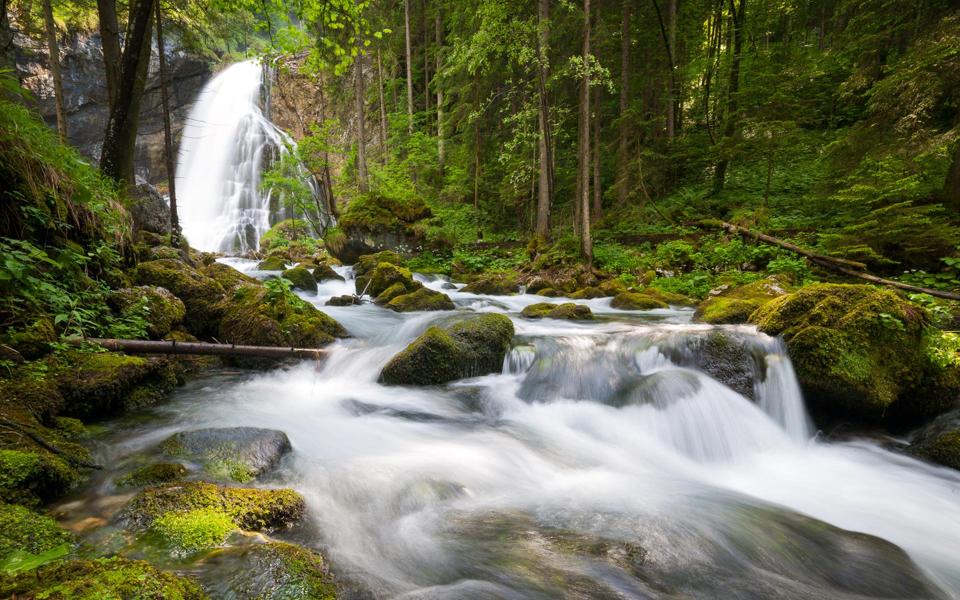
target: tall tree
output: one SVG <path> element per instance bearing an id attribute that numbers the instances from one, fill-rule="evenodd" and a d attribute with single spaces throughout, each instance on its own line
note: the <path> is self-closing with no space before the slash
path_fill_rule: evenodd
<path id="1" fill-rule="evenodd" d="M 53 79 L 55 108 L 58 133 L 61 141 L 66 143 L 68 138 L 65 105 L 63 93 L 62 76 L 60 64 L 60 56 L 57 31 L 52 8 L 51 0 L 43 0 L 43 11 L 48 50 L 50 71 Z"/>
<path id="2" fill-rule="evenodd" d="M 579 219 L 580 249 L 583 262 L 588 268 L 592 267 L 592 251 L 590 205 L 590 170 L 591 164 L 590 141 L 590 125 L 591 115 L 590 111 L 591 53 L 590 45 L 591 27 L 591 0 L 583 0 L 584 21 L 583 26 L 582 59 L 582 75 L 580 87 L 579 124 L 578 157 L 578 171 L 580 176 Z"/>
<path id="3" fill-rule="evenodd" d="M 592 169 L 593 173 L 592 190 L 593 197 L 592 208 L 592 218 L 596 220 L 600 219 L 602 215 L 602 191 L 600 183 L 600 146 L 599 142 L 600 122 L 599 118 L 600 106 L 600 88 L 595 86 L 593 90 L 592 129 Z"/>
<path id="4" fill-rule="evenodd" d="M 442 17 L 439 7 L 435 15 L 435 40 L 436 44 L 435 53 L 435 57 L 436 65 L 434 77 L 434 84 L 436 96 L 437 120 L 438 167 L 440 177 L 443 178 L 446 159 L 446 145 L 444 127 L 443 87 L 438 77 L 442 67 L 443 26 Z"/>
<path id="5" fill-rule="evenodd" d="M 406 80 L 407 94 L 408 126 L 408 133 L 412 136 L 414 119 L 413 102 L 412 57 L 410 20 L 410 0 L 404 0 L 405 45 Z"/>
<path id="6" fill-rule="evenodd" d="M 549 102 L 547 96 L 547 84 L 549 64 L 549 0 L 538 0 L 537 75 L 538 97 L 538 158 L 539 165 L 537 210 L 535 231 L 538 236 L 545 239 L 549 236 L 552 199 L 553 195 L 553 168 Z"/>
<path id="7" fill-rule="evenodd" d="M 131 186 L 134 182 L 134 153 L 139 121 L 139 111 L 147 76 L 151 45 L 151 29 L 153 17 L 154 0 L 132 0 L 130 7 L 130 20 L 121 59 L 119 83 L 114 102 L 109 113 L 100 162 L 101 169 L 107 176 Z"/>
<path id="8" fill-rule="evenodd" d="M 357 180 L 360 191 L 364 193 L 368 191 L 368 183 L 366 157 L 365 97 L 365 88 L 363 72 L 363 54 L 362 50 L 363 44 L 359 31 L 355 34 L 358 51 L 355 62 L 355 104 L 357 124 Z"/>
<path id="9" fill-rule="evenodd" d="M 380 122 L 379 127 L 379 134 L 381 158 L 381 162 L 386 163 L 387 135 L 387 120 L 384 93 L 383 75 L 382 68 L 381 51 L 378 45 L 377 52 L 378 99 L 379 103 Z"/>
<path id="10" fill-rule="evenodd" d="M 723 139 L 721 143 L 720 156 L 715 168 L 714 175 L 713 189 L 714 193 L 718 193 L 723 189 L 729 164 L 731 148 L 734 142 L 739 122 L 738 107 L 738 101 L 741 61 L 746 20 L 746 8 L 747 0 L 739 0 L 739 9 L 735 0 L 729 0 L 729 7 L 731 12 L 733 25 L 733 43 L 732 56 L 727 96 L 727 103 Z"/>
<path id="11" fill-rule="evenodd" d="M 108 97 L 108 107 L 112 108 L 116 98 L 120 77 L 121 54 L 120 37 L 116 6 L 116 0 L 97 0 L 98 20 L 98 25 L 101 38 L 101 45 L 105 69 L 105 80 Z"/>
<path id="12" fill-rule="evenodd" d="M 619 175 L 617 183 L 618 201 L 621 206 L 626 205 L 630 189 L 630 169 L 629 150 L 630 130 L 628 118 L 629 102 L 631 27 L 631 0 L 623 0 L 622 5 L 621 28 L 621 61 L 619 101 L 618 154 Z"/>
<path id="13" fill-rule="evenodd" d="M 677 105 L 676 56 L 677 0 L 667 0 L 667 39 L 666 43 L 668 52 L 670 75 L 668 82 L 667 117 L 667 138 L 671 141 L 675 138 L 677 122 Z"/>
<path id="14" fill-rule="evenodd" d="M 170 211 L 170 243 L 172 247 L 179 247 L 181 243 L 181 232 L 178 215 L 178 208 L 176 190 L 176 179 L 169 98 L 167 83 L 167 71 L 166 64 L 162 9 L 160 0 L 156 0 L 155 10 L 156 18 L 155 26 L 158 52 L 159 82 L 164 131 L 164 145 L 165 165 L 167 174 Z"/>

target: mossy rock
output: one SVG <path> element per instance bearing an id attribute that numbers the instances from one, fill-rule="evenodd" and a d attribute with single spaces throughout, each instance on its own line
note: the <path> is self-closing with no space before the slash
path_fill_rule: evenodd
<path id="1" fill-rule="evenodd" d="M 65 401 L 63 411 L 65 415 L 82 418 L 115 414 L 129 407 L 142 407 L 161 401 L 180 381 L 181 371 L 177 362 L 167 357 L 139 357 L 110 352 L 69 351 L 63 358 L 62 367 L 57 376 L 57 383 Z"/>
<path id="2" fill-rule="evenodd" d="M 545 297 L 551 297 L 553 298 L 558 297 L 562 297 L 564 294 L 564 292 L 549 287 L 547 288 L 542 288 L 537 291 L 536 294 Z"/>
<path id="3" fill-rule="evenodd" d="M 277 247 L 282 247 L 287 245 L 291 242 L 305 238 L 312 238 L 313 234 L 308 222 L 302 219 L 286 219 L 275 224 L 260 238 L 259 245 L 260 252 L 267 252 Z"/>
<path id="4" fill-rule="evenodd" d="M 366 294 L 374 298 L 395 284 L 401 284 L 409 293 L 421 287 L 419 283 L 413 280 L 412 274 L 408 269 L 386 262 L 379 264 L 372 270 L 356 278 L 355 285 L 357 294 Z"/>
<path id="5" fill-rule="evenodd" d="M 178 260 L 164 259 L 140 263 L 135 270 L 134 279 L 138 284 L 159 286 L 167 289 L 180 299 L 186 307 L 184 324 L 188 331 L 202 338 L 215 335 L 222 313 L 219 307 L 225 293 L 223 286 L 215 280 Z"/>
<path id="6" fill-rule="evenodd" d="M 321 283 L 325 281 L 334 280 L 345 281 L 344 277 L 340 275 L 326 262 L 322 262 L 317 264 L 313 272 L 314 279 L 317 283 Z"/>
<path id="7" fill-rule="evenodd" d="M 455 306 L 451 299 L 447 295 L 440 292 L 423 287 L 413 292 L 400 295 L 393 298 L 386 304 L 386 308 L 398 312 L 431 311 L 454 310 Z"/>
<path id="8" fill-rule="evenodd" d="M 58 456 L 41 449 L 33 450 L 8 448 L 0 450 L 0 501 L 35 506 L 63 495 L 79 482 L 80 475 L 77 469 Z M 71 445 L 62 444 L 62 450 L 68 450 L 79 459 L 89 459 L 85 449 Z"/>
<path id="9" fill-rule="evenodd" d="M 599 290 L 603 293 L 605 297 L 614 297 L 622 293 L 629 291 L 624 283 L 617 279 L 608 279 L 600 282 L 598 285 Z"/>
<path id="10" fill-rule="evenodd" d="M 771 300 L 788 293 L 789 289 L 777 279 L 764 279 L 742 286 L 726 289 L 706 299 L 698 306 L 694 316 L 695 320 L 713 324 L 733 324 L 746 323 L 754 311 Z"/>
<path id="11" fill-rule="evenodd" d="M 135 315 L 147 322 L 147 332 L 151 338 L 158 339 L 168 334 L 171 330 L 182 322 L 186 314 L 186 308 L 183 302 L 166 288 L 155 286 L 139 286 L 128 288 L 124 288 L 114 291 L 110 296 L 108 301 L 112 308 L 122 315 Z"/>
<path id="12" fill-rule="evenodd" d="M 944 362 L 938 354 L 938 343 L 943 334 L 928 327 L 925 311 L 892 291 L 865 285 L 815 284 L 768 302 L 751 315 L 750 319 L 762 332 L 783 338 L 808 402 L 816 409 L 869 421 L 895 422 L 934 416 L 953 406 L 960 394 L 960 367 L 957 360 Z"/>
<path id="13" fill-rule="evenodd" d="M 614 297 L 611 302 L 611 307 L 620 310 L 648 310 L 668 308 L 668 303 L 643 293 L 623 292 Z"/>
<path id="14" fill-rule="evenodd" d="M 154 521 L 169 512 L 181 512 L 202 509 L 212 509 L 226 512 L 239 528 L 251 531 L 260 531 L 284 528 L 299 522 L 304 515 L 305 505 L 303 498 L 295 491 L 288 489 L 265 489 L 229 487 L 203 482 L 186 482 L 147 488 L 136 495 L 123 509 L 118 517 L 121 524 L 130 529 L 143 530 L 150 528 Z"/>
<path id="15" fill-rule="evenodd" d="M 649 297 L 660 301 L 668 305 L 693 306 L 698 303 L 687 296 L 651 287 L 647 287 L 638 292 Z"/>
<path id="16" fill-rule="evenodd" d="M 472 377 L 500 371 L 514 333 L 513 325 L 509 318 L 500 314 L 485 314 L 455 324 L 447 328 L 431 327 L 405 349 L 393 357 L 382 370 L 379 380 L 388 384 L 427 385 L 439 384 L 466 377 Z"/>
<path id="17" fill-rule="evenodd" d="M 228 265 L 218 262 L 214 262 L 203 268 L 203 273 L 209 277 L 215 280 L 228 292 L 232 291 L 242 285 L 255 285 L 258 283 L 256 279 L 247 275 Z"/>
<path id="18" fill-rule="evenodd" d="M 309 549 L 289 543 L 272 541 L 261 544 L 253 544 L 232 548 L 218 556 L 209 559 L 214 566 L 213 572 L 217 573 L 217 580 L 211 587 L 237 598 L 256 598 L 260 600 L 334 600 L 340 596 L 339 585 L 329 571 L 329 567 L 321 555 Z"/>
<path id="19" fill-rule="evenodd" d="M 553 282 L 548 278 L 541 276 L 534 276 L 527 280 L 525 285 L 526 293 L 536 294 L 542 290 L 553 288 Z"/>
<path id="20" fill-rule="evenodd" d="M 246 483 L 260 476 L 277 465 L 284 455 L 292 450 L 287 434 L 277 430 L 251 427 L 233 427 L 229 428 L 209 428 L 177 432 L 161 443 L 160 448 L 165 454 L 199 464 L 209 475 L 218 479 Z"/>
<path id="21" fill-rule="evenodd" d="M 47 565 L 35 571 L 23 573 L 16 577 L 0 579 L 0 597 L 35 598 L 49 600 L 207 600 L 207 596 L 198 584 L 190 579 L 161 571 L 144 561 L 130 560 L 116 557 L 91 560 L 77 560 Z"/>
<path id="22" fill-rule="evenodd" d="M 524 318 L 535 319 L 545 318 L 569 320 L 592 320 L 593 316 L 592 312 L 588 306 L 571 303 L 556 304 L 548 303 L 538 303 L 529 305 L 522 310 L 521 314 Z"/>
<path id="23" fill-rule="evenodd" d="M 0 565 L 13 554 L 18 552 L 35 555 L 40 555 L 73 543 L 73 536 L 58 525 L 54 519 L 35 512 L 25 507 L 13 504 L 0 504 Z"/>
<path id="24" fill-rule="evenodd" d="M 159 462 L 141 467 L 117 479 L 115 484 L 119 487 L 143 487 L 150 486 L 177 481 L 182 479 L 186 476 L 188 472 L 185 466 L 179 463 L 163 462 Z"/>
<path id="25" fill-rule="evenodd" d="M 325 304 L 328 306 L 338 306 L 340 307 L 347 306 L 359 305 L 363 303 L 355 296 L 348 294 L 331 297 Z"/>
<path id="26" fill-rule="evenodd" d="M 508 274 L 487 274 L 480 277 L 463 287 L 460 291 L 467 293 L 486 295 L 511 295 L 516 294 L 519 290 L 519 284 L 515 276 Z"/>
<path id="27" fill-rule="evenodd" d="M 178 556 L 188 556 L 223 545 L 230 533 L 238 529 L 232 517 L 222 509 L 214 508 L 200 508 L 191 510 L 168 512 L 163 514 L 153 521 L 149 529 Z"/>
<path id="28" fill-rule="evenodd" d="M 960 470 L 960 410 L 955 410 L 949 413 L 942 415 L 915 433 L 911 438 L 911 445 L 906 449 L 910 454 L 927 461 Z"/>
<path id="29" fill-rule="evenodd" d="M 408 293 L 407 286 L 402 282 L 397 282 L 389 287 L 378 295 L 374 300 L 375 303 L 381 305 L 389 303 L 392 300 L 397 297 Z"/>
<path id="30" fill-rule="evenodd" d="M 568 296 L 573 299 L 593 299 L 605 297 L 607 294 L 603 290 L 598 287 L 593 286 L 589 286 L 578 290 Z"/>
<path id="31" fill-rule="evenodd" d="M 262 271 L 283 271 L 286 269 L 287 259 L 281 256 L 271 256 L 258 263 L 255 269 Z"/>
<path id="32" fill-rule="evenodd" d="M 179 260 L 183 260 L 185 256 L 184 252 L 173 247 L 162 245 L 150 247 L 145 254 L 145 258 L 148 260 L 170 259 Z"/>
<path id="33" fill-rule="evenodd" d="M 306 267 L 301 266 L 297 266 L 282 272 L 281 276 L 292 282 L 294 289 L 313 292 L 317 292 L 317 283 L 312 274 Z"/>
<path id="34" fill-rule="evenodd" d="M 401 255 L 393 251 L 387 250 L 372 254 L 368 254 L 360 256 L 354 265 L 354 270 L 355 276 L 359 278 L 373 271 L 380 263 L 387 263 L 399 266 L 403 266 L 405 261 Z"/>
<path id="35" fill-rule="evenodd" d="M 21 329 L 9 328 L 0 339 L 3 343 L 17 351 L 24 359 L 33 360 L 48 354 L 51 350 L 50 344 L 57 341 L 58 337 L 52 321 L 47 318 L 43 317 L 34 320 Z"/>

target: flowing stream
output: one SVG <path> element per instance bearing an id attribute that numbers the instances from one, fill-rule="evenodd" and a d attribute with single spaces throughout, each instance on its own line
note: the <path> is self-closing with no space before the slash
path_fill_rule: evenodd
<path id="1" fill-rule="evenodd" d="M 449 293 L 458 306 L 457 311 L 397 314 L 373 305 L 325 309 L 355 336 L 336 343 L 323 363 L 306 362 L 269 372 L 224 371 L 193 382 L 176 392 L 173 402 L 115 428 L 103 459 L 114 465 L 177 430 L 211 426 L 253 425 L 286 431 L 295 449 L 269 484 L 292 486 L 308 499 L 310 525 L 297 534 L 300 541 L 326 550 L 339 571 L 380 598 L 843 598 L 960 597 L 960 476 L 954 471 L 932 467 L 864 441 L 820 442 L 805 410 L 792 368 L 778 341 L 744 327 L 713 328 L 691 323 L 689 310 L 615 311 L 606 299 L 584 301 L 597 315 L 595 322 L 529 321 L 517 316 L 523 305 L 546 300 L 536 296 L 491 297 L 458 292 L 442 279 L 417 276 L 429 286 Z M 376 383 L 381 366 L 428 326 L 484 311 L 508 313 L 517 333 L 501 373 L 429 388 L 389 387 Z M 349 268 L 341 268 L 348 281 L 322 283 L 318 294 L 303 296 L 316 304 L 353 289 Z M 900 574 L 912 559 L 933 586 L 928 588 Z M 250 262 L 229 258 L 230 263 L 255 275 Z M 729 344 L 709 357 L 710 340 Z"/>

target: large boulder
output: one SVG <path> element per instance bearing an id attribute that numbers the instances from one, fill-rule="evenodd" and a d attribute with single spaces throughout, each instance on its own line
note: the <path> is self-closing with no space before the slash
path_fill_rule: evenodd
<path id="1" fill-rule="evenodd" d="M 130 213 L 133 218 L 135 229 L 141 229 L 153 233 L 165 235 L 170 233 L 170 208 L 166 201 L 153 185 L 139 177 L 136 177 L 136 184 L 133 189 L 130 208 Z"/>
<path id="2" fill-rule="evenodd" d="M 955 405 L 960 394 L 960 359 L 944 347 L 944 334 L 929 328 L 925 311 L 892 291 L 865 285 L 815 284 L 769 302 L 754 312 L 750 319 L 762 332 L 783 338 L 806 397 L 813 408 L 866 420 L 893 422 L 903 419 L 911 420 L 936 415 Z"/>
<path id="3" fill-rule="evenodd" d="M 357 294 L 366 294 L 375 298 L 392 286 L 399 283 L 406 291 L 411 292 L 422 286 L 413 280 L 411 272 L 407 268 L 386 262 L 381 262 L 371 270 L 363 272 L 357 276 L 355 283 Z"/>
<path id="4" fill-rule="evenodd" d="M 439 384 L 466 377 L 476 376 L 500 371 L 514 333 L 513 325 L 509 318 L 500 314 L 485 314 L 458 323 L 446 328 L 432 326 L 404 350 L 393 357 L 382 370 L 379 380 L 388 384 L 427 385 Z"/>
<path id="5" fill-rule="evenodd" d="M 312 273 L 305 267 L 301 266 L 297 266 L 282 272 L 281 276 L 289 281 L 293 284 L 292 288 L 316 293 L 317 289 L 317 283 Z"/>
<path id="6" fill-rule="evenodd" d="M 123 316 L 131 316 L 139 318 L 147 323 L 147 332 L 151 338 L 158 339 L 166 335 L 183 321 L 186 314 L 186 309 L 184 303 L 166 288 L 155 286 L 138 286 L 129 288 L 124 288 L 114 291 L 107 300 L 113 309 Z"/>
<path id="7" fill-rule="evenodd" d="M 771 278 L 760 280 L 740 287 L 726 287 L 713 291 L 710 296 L 699 305 L 694 315 L 695 320 L 713 324 L 734 324 L 747 322 L 751 314 L 757 309 L 773 299 L 787 293 L 789 289 L 777 279 Z"/>
<path id="8" fill-rule="evenodd" d="M 398 312 L 431 311 L 454 310 L 455 306 L 451 299 L 444 293 L 421 287 L 413 292 L 392 296 L 386 304 L 386 308 Z M 380 296 L 376 300 L 380 302 Z"/>
<path id="9" fill-rule="evenodd" d="M 208 559 L 213 568 L 206 573 L 217 581 L 211 580 L 209 586 L 214 589 L 223 590 L 231 597 L 270 600 L 292 600 L 331 599 L 339 597 L 339 587 L 323 557 L 315 551 L 297 545 L 275 541 L 265 543 L 249 544 L 232 548 Z"/>
<path id="10" fill-rule="evenodd" d="M 910 445 L 906 450 L 911 454 L 919 458 L 955 469 L 960 470 L 960 410 L 954 410 L 939 417 L 929 424 L 913 434 Z"/>
<path id="11" fill-rule="evenodd" d="M 193 334 L 203 338 L 216 335 L 223 312 L 220 303 L 226 293 L 223 286 L 215 280 L 179 260 L 171 259 L 161 259 L 139 263 L 134 272 L 134 279 L 137 284 L 163 287 L 170 291 L 182 301 L 186 309 L 186 314 L 183 321 L 186 328 Z"/>
<path id="12" fill-rule="evenodd" d="M 515 294 L 519 291 L 520 287 L 516 277 L 510 274 L 498 273 L 490 273 L 482 276 L 469 283 L 460 290 L 461 292 L 488 295 L 510 295 Z"/>
<path id="13" fill-rule="evenodd" d="M 203 268 L 202 272 L 209 277 L 215 280 L 228 292 L 232 291 L 243 284 L 257 284 L 257 280 L 228 265 L 218 262 L 213 262 Z"/>
<path id="14" fill-rule="evenodd" d="M 593 315 L 591 309 L 587 306 L 574 303 L 553 304 L 551 303 L 536 303 L 526 307 L 521 311 L 521 315 L 525 318 L 534 319 L 546 318 L 568 320 L 593 320 Z"/>
<path id="15" fill-rule="evenodd" d="M 230 428 L 210 428 L 178 432 L 165 440 L 160 447 L 163 452 L 170 456 L 200 464 L 207 474 L 218 479 L 226 479 L 244 483 L 251 481 L 276 466 L 283 456 L 291 451 L 290 441 L 283 431 L 251 427 L 234 427 Z"/>
<path id="16" fill-rule="evenodd" d="M 345 281 L 344 277 L 340 275 L 333 269 L 331 265 L 326 262 L 321 262 L 315 266 L 313 273 L 314 280 L 318 283 L 330 280 L 334 280 Z"/>
<path id="17" fill-rule="evenodd" d="M 647 310 L 668 308 L 668 304 L 663 301 L 646 294 L 631 292 L 623 292 L 616 295 L 611 302 L 611 307 L 620 310 Z"/>
<path id="18" fill-rule="evenodd" d="M 695 368 L 706 373 L 716 380 L 751 400 L 756 400 L 756 384 L 766 378 L 766 351 L 756 340 L 756 336 L 743 334 L 727 329 L 716 328 L 702 334 L 677 336 L 668 339 L 658 344 L 659 351 L 678 366 Z"/>

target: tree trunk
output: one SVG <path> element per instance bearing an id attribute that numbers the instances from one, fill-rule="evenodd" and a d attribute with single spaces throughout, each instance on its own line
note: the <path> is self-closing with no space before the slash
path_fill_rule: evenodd
<path id="1" fill-rule="evenodd" d="M 413 135 L 414 112 L 413 106 L 412 58 L 410 20 L 410 0 L 404 0 L 405 34 L 405 52 L 406 74 L 407 99 L 408 121 L 408 134 Z"/>
<path id="2" fill-rule="evenodd" d="M 664 21 L 659 5 L 658 0 L 652 0 L 661 33 L 665 51 L 667 56 L 669 77 L 668 80 L 668 90 L 666 128 L 668 140 L 672 141 L 675 134 L 674 125 L 675 120 L 674 111 L 674 89 L 676 88 L 675 79 L 675 71 L 673 55 L 673 43 L 667 26 Z"/>
<path id="3" fill-rule="evenodd" d="M 134 155 L 139 118 L 139 111 L 145 85 L 151 49 L 151 31 L 154 0 L 136 0 L 131 6 L 130 22 L 121 61 L 119 85 L 114 104 L 109 114 L 100 161 L 101 170 L 108 176 L 127 185 L 134 185 Z"/>
<path id="4" fill-rule="evenodd" d="M 426 4 L 424 0 L 420 1 L 420 27 L 422 35 L 422 44 L 424 84 L 424 99 L 425 113 L 429 114 L 431 107 L 430 80 L 430 65 L 428 48 L 429 38 L 426 23 Z M 427 119 L 429 123 L 429 117 Z M 428 125 L 427 129 L 430 129 Z"/>
<path id="5" fill-rule="evenodd" d="M 57 129 L 61 142 L 66 143 L 68 139 L 67 128 L 60 63 L 60 55 L 56 27 L 53 15 L 51 0 L 43 0 L 43 10 L 49 58 L 49 64 L 54 86 L 54 94 Z"/>
<path id="6" fill-rule="evenodd" d="M 444 175 L 446 155 L 445 140 L 443 103 L 444 101 L 442 86 L 437 76 L 442 68 L 442 56 L 441 49 L 444 41 L 442 17 L 438 7 L 435 17 L 435 39 L 436 43 L 435 54 L 436 64 L 434 78 L 434 85 L 436 93 L 437 125 L 438 163 L 439 174 L 442 180 Z"/>
<path id="7" fill-rule="evenodd" d="M 380 50 L 378 47 L 377 52 L 378 95 L 379 99 L 380 125 L 379 134 L 381 149 L 381 160 L 382 164 L 386 164 L 387 140 L 387 120 L 384 93 L 382 67 Z"/>
<path id="8" fill-rule="evenodd" d="M 88 338 L 67 338 L 66 342 L 73 345 L 96 344 L 108 350 L 123 352 L 130 354 L 176 354 L 199 355 L 240 356 L 252 356 L 281 359 L 286 358 L 300 358 L 311 359 L 323 357 L 326 353 L 324 349 L 226 344 L 216 343 L 112 339 Z"/>
<path id="9" fill-rule="evenodd" d="M 600 155 L 599 136 L 600 88 L 596 86 L 593 90 L 593 99 L 592 136 L 593 140 L 592 145 L 592 160 L 593 180 L 592 184 L 593 188 L 592 220 L 597 222 L 602 216 L 602 200 L 600 180 Z"/>
<path id="10" fill-rule="evenodd" d="M 677 0 L 668 0 L 667 19 L 667 43 L 670 55 L 670 77 L 668 81 L 667 131 L 668 140 L 672 141 L 675 137 L 676 133 L 677 115 L 676 64 L 676 31 L 677 9 Z"/>
<path id="11" fill-rule="evenodd" d="M 592 268 L 592 252 L 590 206 L 590 80 L 590 45 L 591 11 L 590 0 L 583 0 L 584 23 L 582 57 L 584 71 L 581 83 L 580 98 L 578 159 L 578 169 L 581 181 L 580 199 L 580 245 L 581 255 L 584 265 L 588 268 Z"/>
<path id="12" fill-rule="evenodd" d="M 322 180 L 323 186 L 325 190 L 327 206 L 329 214 L 335 217 L 338 215 L 333 189 L 332 179 L 329 166 L 330 162 L 329 153 L 325 145 L 322 156 L 323 163 Z M 319 73 L 319 98 L 320 122 L 325 128 L 326 116 L 325 81 L 322 70 Z"/>
<path id="13" fill-rule="evenodd" d="M 156 13 L 156 33 L 158 53 L 159 73 L 159 83 L 161 95 L 161 104 L 163 116 L 165 165 L 167 173 L 170 210 L 170 236 L 171 246 L 176 248 L 180 247 L 181 241 L 176 190 L 176 178 L 168 91 L 166 70 L 165 47 L 163 34 L 162 13 L 161 3 L 157 0 L 155 9 Z"/>
<path id="14" fill-rule="evenodd" d="M 0 0 L 0 70 L 10 70 L 13 76 L 19 80 L 19 75 L 16 69 L 16 47 L 14 43 L 14 36 L 7 13 L 8 0 Z"/>
<path id="15" fill-rule="evenodd" d="M 358 30 L 356 42 L 358 53 L 355 59 L 355 104 L 357 123 L 357 175 L 358 187 L 361 193 L 366 193 L 368 189 L 368 183 L 366 157 L 365 97 L 365 89 L 363 73 L 363 57 L 361 37 Z"/>
<path id="16" fill-rule="evenodd" d="M 108 97 L 108 108 L 112 110 L 117 94 L 120 78 L 121 51 L 118 20 L 116 10 L 116 0 L 97 0 L 99 30 L 101 38 L 101 45 L 105 68 L 105 80 Z"/>
<path id="17" fill-rule="evenodd" d="M 547 96 L 547 84 L 549 64 L 549 0 L 538 0 L 538 36 L 537 40 L 538 62 L 538 126 L 539 130 L 538 149 L 539 167 L 537 209 L 535 231 L 538 236 L 544 239 L 549 238 L 552 199 L 553 195 L 553 163 L 552 159 L 549 102 Z"/>
<path id="18" fill-rule="evenodd" d="M 960 214 L 960 141 L 955 143 L 950 169 L 947 176 L 943 193 L 947 206 L 951 207 L 955 215 Z"/>
<path id="19" fill-rule="evenodd" d="M 629 108 L 629 73 L 631 30 L 630 26 L 631 14 L 631 2 L 624 0 L 622 4 L 621 33 L 621 63 L 619 105 L 619 128 L 618 161 L 619 171 L 617 184 L 618 196 L 618 202 L 621 207 L 626 205 L 630 190 L 629 147 L 629 129 L 627 116 Z"/>
<path id="20" fill-rule="evenodd" d="M 739 0 L 739 10 L 736 9 L 734 0 L 730 0 L 730 8 L 733 15 L 733 54 L 730 75 L 727 102 L 727 111 L 721 151 L 721 157 L 716 166 L 714 176 L 713 189 L 714 193 L 719 193 L 724 187 L 726 174 L 729 164 L 729 154 L 736 134 L 738 122 L 738 104 L 737 97 L 739 88 L 740 70 L 744 34 L 747 0 Z"/>

